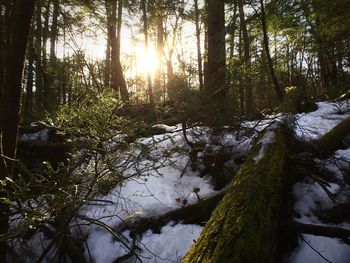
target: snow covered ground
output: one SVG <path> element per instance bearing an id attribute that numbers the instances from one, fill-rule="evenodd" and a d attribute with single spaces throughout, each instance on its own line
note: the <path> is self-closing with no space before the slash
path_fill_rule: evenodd
<path id="1" fill-rule="evenodd" d="M 181 130 L 181 126 L 168 126 L 160 124 L 154 127 L 165 129 L 166 133 L 148 138 L 142 138 L 137 141 L 138 145 L 151 146 L 148 158 L 140 160 L 137 165 L 129 165 L 126 170 L 126 175 L 136 174 L 139 170 L 146 171 L 139 176 L 133 176 L 121 185 L 117 186 L 106 195 L 98 197 L 100 201 L 83 207 L 80 211 L 81 215 L 101 222 L 114 229 L 118 229 L 125 220 L 141 217 L 149 218 L 163 215 L 172 210 L 198 202 L 196 190 L 201 199 L 207 198 L 217 194 L 210 181 L 210 175 L 199 177 L 199 171 L 191 168 L 188 152 L 190 150 L 186 143 Z M 129 252 L 129 248 L 134 247 L 142 262 L 179 262 L 200 234 L 202 227 L 198 225 L 188 225 L 180 223 L 171 222 L 160 229 L 160 233 L 153 233 L 150 229 L 146 232 L 133 243 L 129 230 L 119 233 L 119 240 L 104 228 L 96 225 L 81 226 L 79 231 L 83 232 L 86 239 L 84 252 L 87 259 L 92 262 L 110 263 Z M 298 137 L 305 140 L 317 139 L 350 115 L 349 102 L 343 103 L 320 102 L 316 111 L 308 113 L 297 114 L 295 120 L 295 132 Z M 336 239 L 306 235 L 302 235 L 299 241 L 299 245 L 286 261 L 291 263 L 306 262 L 314 263 L 319 262 L 327 262 L 315 250 L 320 253 L 331 262 L 345 263 L 350 261 L 350 247 Z M 254 136 L 273 122 L 280 120 L 280 116 L 267 116 L 264 120 L 243 123 L 243 127 L 256 129 L 249 136 L 228 132 L 218 137 L 209 136 L 207 132 L 199 134 L 192 130 L 188 134 L 190 140 L 199 138 L 205 143 L 208 150 L 215 151 L 223 145 L 231 150 L 234 155 L 243 156 L 250 148 L 254 140 Z M 294 185 L 293 194 L 296 201 L 294 208 L 297 220 L 305 223 L 322 224 L 315 214 L 316 210 L 329 208 L 334 205 L 320 186 L 310 179 L 305 180 Z M 327 163 L 327 169 L 334 172 L 338 180 L 330 184 L 329 190 L 335 194 L 338 202 L 345 202 L 350 195 L 350 188 L 344 184 L 342 171 L 349 169 L 350 155 L 350 149 L 337 151 L 333 156 L 338 157 L 338 162 L 334 163 L 332 158 L 327 161 L 314 160 L 322 164 Z M 45 134 L 34 134 L 28 138 L 21 139 L 43 138 Z M 123 262 L 137 262 L 136 256 L 123 260 Z M 344 222 L 340 226 L 350 229 L 350 225 Z M 238 168 L 237 164 L 231 163 L 231 166 Z M 140 151 L 136 146 L 134 151 Z M 157 169 L 151 168 L 157 165 Z"/>
<path id="2" fill-rule="evenodd" d="M 138 144 L 152 145 L 151 150 L 146 160 L 139 161 L 136 166 L 131 164 L 126 171 L 126 175 L 133 174 L 138 170 L 148 170 L 137 177 L 133 176 L 129 180 L 113 189 L 110 193 L 99 198 L 105 202 L 86 206 L 79 211 L 83 216 L 97 220 L 115 229 L 125 221 L 137 217 L 151 217 L 160 216 L 170 211 L 198 202 L 197 193 L 200 199 L 205 199 L 220 193 L 214 190 L 209 175 L 199 177 L 199 171 L 191 169 L 188 154 L 189 148 L 184 139 L 180 126 L 171 127 L 167 126 L 165 128 L 169 133 L 154 136 L 150 138 L 142 138 L 137 141 Z M 141 239 L 137 240 L 140 256 L 143 262 L 179 262 L 189 248 L 199 236 L 202 226 L 170 223 L 161 229 L 161 233 L 154 233 L 150 230 L 143 234 Z M 109 232 L 100 227 L 87 227 L 83 229 L 87 236 L 86 257 L 95 262 L 110 263 L 129 252 L 124 245 L 116 241 Z M 188 131 L 188 138 L 199 140 L 204 143 L 208 142 L 207 147 L 214 151 L 221 146 L 209 144 L 209 142 L 214 140 L 232 148 L 231 151 L 237 156 L 242 156 L 248 151 L 251 145 L 251 138 L 243 136 L 238 139 L 234 134 L 227 132 L 219 138 L 209 138 L 207 131 L 202 134 L 203 128 Z M 132 241 L 129 236 L 129 230 L 122 233 L 128 246 L 132 247 Z M 158 169 L 143 169 L 154 166 Z M 130 262 L 134 262 L 136 258 L 132 258 Z M 162 124 L 156 127 L 165 127 Z M 175 152 L 170 151 L 176 148 Z"/>
<path id="3" fill-rule="evenodd" d="M 295 184 L 293 188 L 293 196 L 295 200 L 294 209 L 296 215 L 295 220 L 303 223 L 328 226 L 336 226 L 350 230 L 350 222 L 343 222 L 337 225 L 329 224 L 325 224 L 316 216 L 317 212 L 330 209 L 337 204 L 349 203 L 350 197 L 350 189 L 349 184 L 344 183 L 344 178 L 350 167 L 350 148 L 336 151 L 333 156 L 325 160 L 314 160 L 318 165 L 332 172 L 335 176 L 334 182 L 329 182 L 328 190 L 333 194 L 336 200 L 335 205 L 319 184 L 309 178 Z M 350 263 L 350 246 L 338 239 L 325 237 L 302 234 L 299 238 L 299 245 L 294 251 L 287 261 L 290 263 L 302 263 L 306 262 L 311 263 L 325 262 L 342 263 Z M 318 102 L 318 110 L 305 114 L 305 113 L 296 115 L 296 135 L 303 139 L 310 140 L 318 139 L 350 115 L 350 108 L 349 101 L 335 103 L 323 102 Z"/>

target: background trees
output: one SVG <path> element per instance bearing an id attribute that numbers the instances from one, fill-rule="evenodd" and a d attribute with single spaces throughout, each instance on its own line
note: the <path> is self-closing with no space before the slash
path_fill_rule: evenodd
<path id="1" fill-rule="evenodd" d="M 283 1 L 249 1 L 239 0 L 222 2 L 200 1 L 120 1 L 116 0 L 86 1 L 40 0 L 36 2 L 35 13 L 31 26 L 26 64 L 23 121 L 28 122 L 41 119 L 47 113 L 54 114 L 58 106 L 71 102 L 73 98 L 91 89 L 111 88 L 117 90 L 124 102 L 151 102 L 157 104 L 167 101 L 177 101 L 184 91 L 203 90 L 203 86 L 224 90 L 230 98 L 226 103 L 238 113 L 251 115 L 266 107 L 274 106 L 282 97 L 286 86 L 301 85 L 307 95 L 313 97 L 325 96 L 333 97 L 341 93 L 348 79 L 349 49 L 348 8 L 344 0 L 338 0 L 330 5 L 318 0 L 293 0 L 288 5 Z M 2 4 L 1 18 L 5 29 L 11 18 Z M 6 33 L 2 30 L 3 39 L 1 45 L 6 46 Z"/>

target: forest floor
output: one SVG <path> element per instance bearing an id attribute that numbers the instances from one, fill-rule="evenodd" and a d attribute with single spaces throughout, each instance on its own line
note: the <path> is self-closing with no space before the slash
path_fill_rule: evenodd
<path id="1" fill-rule="evenodd" d="M 226 171 L 232 175 L 238 170 L 243 158 L 266 127 L 282 120 L 281 114 L 273 116 L 266 116 L 262 119 L 242 123 L 240 130 L 224 129 L 218 136 L 211 133 L 209 129 L 202 127 L 191 127 L 187 129 L 187 140 L 184 136 L 181 125 L 173 126 L 158 124 L 157 128 L 164 129 L 165 133 L 145 138 L 139 138 L 129 149 L 127 155 L 138 156 L 141 146 L 148 149 L 148 156 L 128 165 L 125 175 L 128 179 L 105 194 L 98 197 L 95 202 L 80 209 L 80 216 L 94 219 L 120 232 L 118 239 L 103 227 L 96 225 L 82 225 L 72 229 L 75 236 L 85 236 L 84 253 L 87 261 L 106 263 L 111 262 L 137 262 L 136 256 L 126 257 L 123 261 L 121 257 L 128 254 L 131 247 L 143 262 L 180 262 L 187 251 L 199 236 L 205 222 L 198 222 L 198 224 L 185 224 L 180 221 L 171 221 L 157 229 L 148 229 L 133 240 L 130 229 L 125 230 L 125 222 L 136 222 L 145 218 L 157 218 L 175 210 L 195 204 L 200 200 L 208 199 L 225 191 L 214 186 L 211 173 L 215 170 L 208 171 L 202 161 L 208 153 L 212 156 L 222 151 L 230 155 L 229 160 L 225 160 L 221 172 Z M 350 148 L 338 150 L 326 160 L 312 159 L 322 169 L 328 171 L 330 175 L 326 182 L 328 193 L 315 181 L 308 177 L 299 180 L 292 188 L 294 220 L 304 223 L 339 227 L 350 230 L 350 218 L 343 218 L 331 223 L 322 217 L 322 211 L 329 210 L 338 205 L 349 203 L 350 197 Z M 318 110 L 308 113 L 297 114 L 293 117 L 295 136 L 304 142 L 318 139 L 350 115 L 350 100 L 339 102 L 318 102 Z M 295 263 L 300 262 L 327 262 L 342 263 L 349 262 L 350 254 L 350 246 L 337 239 L 310 235 L 300 234 L 298 238 L 298 245 L 290 255 L 286 256 L 285 262 Z M 191 149 L 186 140 L 199 142 L 205 147 L 196 153 L 194 159 L 189 156 Z M 31 241 L 32 248 L 44 242 L 38 234 Z M 79 169 L 90 169 L 93 164 L 87 163 Z M 21 139 L 26 140 L 39 135 L 33 134 Z M 71 224 L 82 223 L 80 218 Z M 329 191 L 334 198 L 333 202 L 329 196 Z"/>

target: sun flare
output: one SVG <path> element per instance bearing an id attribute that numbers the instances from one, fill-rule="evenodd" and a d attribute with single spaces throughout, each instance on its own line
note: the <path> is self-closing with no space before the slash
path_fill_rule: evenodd
<path id="1" fill-rule="evenodd" d="M 158 59 L 155 47 L 153 45 L 149 45 L 149 46 L 147 51 L 145 46 L 146 45 L 140 44 L 135 47 L 136 63 L 137 71 L 142 74 L 146 76 L 149 72 L 152 76 L 157 71 L 158 67 Z"/>

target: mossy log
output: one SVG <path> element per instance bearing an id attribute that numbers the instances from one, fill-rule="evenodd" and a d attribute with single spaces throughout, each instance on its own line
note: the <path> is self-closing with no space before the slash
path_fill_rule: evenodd
<path id="1" fill-rule="evenodd" d="M 279 231 L 280 212 L 282 207 L 282 198 L 286 177 L 284 173 L 284 169 L 287 161 L 287 142 L 284 129 L 278 128 L 266 132 L 262 139 L 255 145 L 249 153 L 245 162 L 230 184 L 223 199 L 219 203 L 195 244 L 188 252 L 182 262 L 233 262 L 237 263 L 242 262 L 262 262 L 266 263 L 271 262 L 276 262 Z M 269 143 L 263 140 L 266 137 L 274 138 Z"/>
<path id="2" fill-rule="evenodd" d="M 310 101 L 306 99 L 305 93 L 305 89 L 301 86 L 294 86 L 286 88 L 286 92 L 281 103 L 278 107 L 278 112 L 285 113 L 290 113 L 295 114 L 299 112 L 309 112 L 317 109 L 317 105 L 313 102 Z"/>
<path id="3" fill-rule="evenodd" d="M 154 232 L 160 232 L 160 229 L 171 221 L 179 222 L 179 221 L 185 224 L 204 224 L 210 217 L 213 211 L 217 205 L 219 201 L 223 198 L 225 192 L 221 192 L 214 196 L 210 197 L 206 199 L 202 199 L 198 202 L 194 204 L 183 207 L 169 212 L 161 216 L 157 217 L 141 218 L 137 218 L 130 221 L 125 221 L 125 223 L 117 227 L 117 232 L 122 232 L 126 230 L 131 230 L 135 234 L 141 234 L 151 228 Z"/>
<path id="4" fill-rule="evenodd" d="M 317 149 L 318 153 L 315 154 L 317 154 L 321 157 L 327 157 L 335 151 L 344 147 L 344 140 L 350 133 L 350 117 L 347 118 L 332 129 L 317 141 L 315 142 Z"/>

